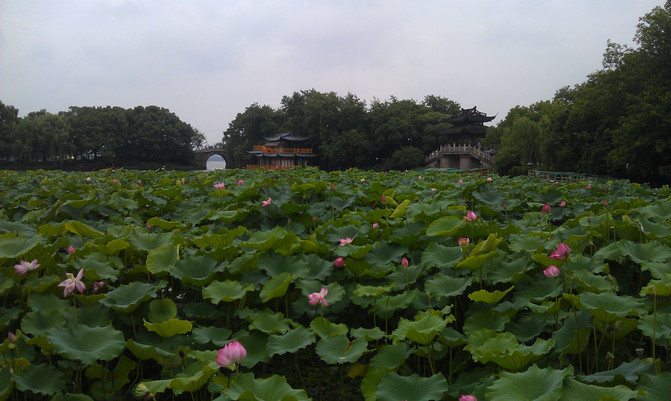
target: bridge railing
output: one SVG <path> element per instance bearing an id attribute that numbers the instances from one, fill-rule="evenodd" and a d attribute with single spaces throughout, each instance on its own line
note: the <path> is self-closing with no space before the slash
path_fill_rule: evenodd
<path id="1" fill-rule="evenodd" d="M 280 148 L 261 145 L 254 145 L 252 150 L 260 151 L 264 153 L 290 153 L 307 154 L 312 153 L 312 148 Z"/>
<path id="2" fill-rule="evenodd" d="M 434 151 L 425 158 L 427 162 L 433 159 L 435 159 L 445 154 L 468 154 L 479 159 L 484 161 L 491 162 L 493 158 L 493 155 L 489 153 L 487 149 L 483 147 L 479 146 L 475 146 L 463 144 L 454 144 L 452 145 L 441 145 L 438 150 Z"/>

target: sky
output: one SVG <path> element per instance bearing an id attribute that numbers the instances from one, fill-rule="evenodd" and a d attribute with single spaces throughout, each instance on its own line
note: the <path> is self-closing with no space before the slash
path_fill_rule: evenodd
<path id="1" fill-rule="evenodd" d="M 370 104 L 373 100 L 413 99 L 420 103 L 427 95 L 441 96 L 496 117 L 494 125 L 515 105 L 526 106 L 551 98 L 559 88 L 584 83 L 588 75 L 602 68 L 602 56 L 608 40 L 632 46 L 638 20 L 664 0 L 444 0 L 440 1 L 360 0 L 224 0 L 0 0 L 0 102 L 18 108 L 20 116 L 43 109 L 55 114 L 72 106 L 117 106 L 128 108 L 153 105 L 164 107 L 204 134 L 209 144 L 217 143 L 236 115 L 254 103 L 279 108 L 283 96 L 310 89 L 346 96 L 349 92 Z"/>

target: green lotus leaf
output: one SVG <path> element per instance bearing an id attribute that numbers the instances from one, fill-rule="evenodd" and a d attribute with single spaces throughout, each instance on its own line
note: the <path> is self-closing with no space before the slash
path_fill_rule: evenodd
<path id="1" fill-rule="evenodd" d="M 321 337 L 336 336 L 343 335 L 347 334 L 348 330 L 347 325 L 343 324 L 338 324 L 332 323 L 326 319 L 322 317 L 317 317 L 310 323 L 310 327 L 312 331 Z"/>
<path id="2" fill-rule="evenodd" d="M 399 264 L 403 256 L 407 253 L 407 249 L 404 247 L 395 246 L 384 241 L 382 241 L 375 246 L 365 255 L 365 259 L 372 265 L 386 265 L 394 262 Z M 416 230 L 413 234 L 416 238 L 417 235 Z"/>
<path id="3" fill-rule="evenodd" d="M 170 271 L 178 260 L 179 252 L 179 246 L 171 245 L 160 247 L 150 250 L 147 256 L 146 263 L 147 270 L 151 273 L 154 274 L 166 273 Z"/>
<path id="4" fill-rule="evenodd" d="M 144 385 L 142 392 L 141 396 L 143 399 L 148 392 L 155 395 L 163 392 L 168 389 L 171 383 L 172 379 L 167 379 L 163 380 L 143 381 L 136 386 L 135 394 L 139 394 L 137 388 Z"/>
<path id="5" fill-rule="evenodd" d="M 171 319 L 177 315 L 177 308 L 173 300 L 168 298 L 153 300 L 149 303 L 150 310 L 148 317 L 150 322 L 156 323 L 165 321 Z"/>
<path id="6" fill-rule="evenodd" d="M 214 281 L 208 286 L 203 288 L 202 293 L 204 299 L 210 299 L 212 303 L 217 304 L 220 302 L 231 302 L 240 299 L 245 296 L 246 293 L 254 290 L 254 285 L 247 282 L 244 286 L 238 281 L 225 280 L 227 281 Z"/>
<path id="7" fill-rule="evenodd" d="M 209 362 L 203 361 L 197 361 L 190 364 L 173 378 L 170 383 L 170 388 L 191 392 L 196 392 L 208 382 L 211 376 L 219 370 L 219 366 L 213 361 Z"/>
<path id="8" fill-rule="evenodd" d="M 392 290 L 393 286 L 392 285 L 384 286 L 373 286 L 363 285 L 357 284 L 352 294 L 357 297 L 378 297 L 383 294 Z"/>
<path id="9" fill-rule="evenodd" d="M 473 256 L 489 254 L 497 250 L 499 244 L 502 242 L 502 238 L 497 238 L 497 234 L 489 234 L 487 239 L 479 243 L 471 250 L 470 255 Z"/>
<path id="10" fill-rule="evenodd" d="M 323 337 L 316 345 L 316 351 L 320 358 L 327 363 L 332 364 L 337 364 L 352 363 L 356 362 L 367 349 L 367 340 L 360 338 L 350 341 L 346 336 Z"/>
<path id="11" fill-rule="evenodd" d="M 117 258 L 106 255 L 99 252 L 90 254 L 83 258 L 76 258 L 73 263 L 77 270 L 83 268 L 85 269 L 85 278 L 89 279 L 112 280 L 116 280 L 120 274 L 120 270 L 115 262 Z"/>
<path id="12" fill-rule="evenodd" d="M 351 336 L 355 338 L 364 338 L 367 342 L 379 340 L 385 337 L 385 333 L 378 327 L 375 327 L 370 329 L 362 328 L 351 329 L 350 332 Z"/>
<path id="13" fill-rule="evenodd" d="M 576 354 L 585 350 L 591 337 L 591 331 L 593 327 L 591 314 L 587 310 L 582 310 L 575 315 L 578 321 L 579 330 L 576 330 L 576 323 L 575 319 L 566 319 L 560 329 L 553 332 L 552 337 L 556 344 L 555 349 L 565 354 Z"/>
<path id="14" fill-rule="evenodd" d="M 23 372 L 14 374 L 13 378 L 17 389 L 23 391 L 30 391 L 37 394 L 51 395 L 64 390 L 66 382 L 65 375 L 58 369 L 48 364 L 29 365 Z"/>
<path id="15" fill-rule="evenodd" d="M 564 385 L 560 401 L 598 401 L 602 400 L 615 401 L 628 401 L 632 399 L 637 399 L 639 393 L 630 389 L 624 385 L 620 385 L 612 387 L 606 387 L 584 384 L 568 377 Z"/>
<path id="16" fill-rule="evenodd" d="M 0 258 L 4 258 L 11 259 L 20 257 L 35 247 L 41 240 L 41 236 L 18 237 L 12 233 L 0 236 Z"/>
<path id="17" fill-rule="evenodd" d="M 662 372 L 661 374 L 655 375 L 642 375 L 640 381 L 640 389 L 645 391 L 646 395 L 639 395 L 637 399 L 639 401 L 656 401 L 666 399 L 671 393 L 671 372 Z"/>
<path id="18" fill-rule="evenodd" d="M 411 201 L 408 199 L 401 201 L 401 204 L 398 205 L 390 216 L 390 218 L 396 219 L 405 216 L 407 206 L 411 204 Z"/>
<path id="19" fill-rule="evenodd" d="M 222 249 L 232 244 L 234 240 L 248 232 L 244 227 L 237 227 L 236 229 L 224 230 L 216 234 L 208 234 L 194 238 L 194 242 L 199 248 L 203 248 L 211 247 L 217 249 Z"/>
<path id="20" fill-rule="evenodd" d="M 69 221 L 64 224 L 64 226 L 68 231 L 73 233 L 82 237 L 96 237 L 103 236 L 103 233 L 85 224 L 78 221 Z"/>
<path id="21" fill-rule="evenodd" d="M 472 282 L 473 278 L 469 276 L 467 277 L 459 277 L 455 278 L 439 273 L 432 278 L 426 281 L 425 288 L 427 292 L 438 298 L 448 297 L 461 295 Z"/>
<path id="22" fill-rule="evenodd" d="M 257 363 L 261 362 L 265 363 L 270 361 L 271 357 L 268 352 L 267 346 L 268 336 L 258 331 L 254 331 L 250 333 L 243 332 L 244 334 L 240 336 L 238 332 L 233 336 L 244 346 L 247 351 L 247 357 L 241 361 L 240 365 L 249 368 L 253 368 Z"/>
<path id="23" fill-rule="evenodd" d="M 290 320 L 285 318 L 282 313 L 273 313 L 265 311 L 255 316 L 249 326 L 249 330 L 258 330 L 266 334 L 286 333 L 289 329 Z"/>
<path id="24" fill-rule="evenodd" d="M 472 314 L 473 315 L 467 317 L 464 323 L 463 332 L 467 335 L 481 329 L 490 329 L 496 331 L 502 331 L 505 326 L 511 319 L 507 315 L 498 313 L 491 309 L 485 309 Z"/>
<path id="25" fill-rule="evenodd" d="M 485 393 L 487 401 L 557 401 L 562 394 L 562 384 L 566 376 L 572 373 L 569 369 L 559 370 L 548 368 L 541 369 L 534 365 L 522 373 L 518 373 L 502 372 L 499 379 L 495 381 L 492 385 L 488 386 Z"/>
<path id="26" fill-rule="evenodd" d="M 294 280 L 293 274 L 284 272 L 286 273 L 281 273 L 270 280 L 264 285 L 260 292 L 260 297 L 263 302 L 267 302 L 271 299 L 283 296 L 286 292 L 289 286 Z"/>
<path id="27" fill-rule="evenodd" d="M 195 341 L 201 344 L 207 344 L 210 342 L 218 347 L 223 347 L 228 343 L 228 339 L 233 332 L 229 329 L 221 327 L 215 327 L 209 326 L 207 327 L 197 327 L 193 328 L 192 333 Z"/>
<path id="28" fill-rule="evenodd" d="M 494 268 L 487 271 L 487 278 L 494 283 L 516 283 L 526 276 L 527 273 L 535 268 L 534 264 L 529 262 L 522 254 L 512 259 L 504 261 L 496 259 L 494 259 Z"/>
<path id="29" fill-rule="evenodd" d="M 436 335 L 446 327 L 448 322 L 443 317 L 443 313 L 435 310 L 429 310 L 424 313 L 417 316 L 413 322 L 402 318 L 398 325 L 398 328 L 392 333 L 392 337 L 398 341 L 402 341 L 407 338 L 419 344 L 426 345 L 432 342 Z"/>
<path id="30" fill-rule="evenodd" d="M 482 363 L 493 362 L 502 367 L 508 370 L 515 371 L 519 370 L 548 353 L 554 347 L 554 341 L 550 340 L 537 339 L 532 346 L 518 344 L 516 337 L 511 333 L 507 332 L 503 333 L 496 333 L 495 331 L 487 329 L 481 329 L 470 334 L 467 338 L 467 344 L 464 349 L 470 352 L 474 360 Z"/>
<path id="31" fill-rule="evenodd" d="M 578 269 L 580 270 L 571 270 L 571 278 L 580 288 L 586 292 L 592 292 L 596 293 L 607 292 L 613 288 L 611 281 L 607 277 L 590 272 L 586 270 Z"/>
<path id="32" fill-rule="evenodd" d="M 104 305 L 120 312 L 129 313 L 136 309 L 140 304 L 156 297 L 158 290 L 165 286 L 164 282 L 157 284 L 137 282 L 132 283 L 127 285 L 123 285 L 107 293 L 105 298 L 100 301 Z"/>
<path id="33" fill-rule="evenodd" d="M 242 221 L 246 218 L 249 213 L 245 210 L 238 209 L 240 210 L 223 210 L 217 211 L 213 213 L 209 216 L 209 220 L 215 221 L 220 220 L 224 222 L 230 223 L 238 221 Z"/>
<path id="34" fill-rule="evenodd" d="M 671 248 L 658 241 L 652 241 L 644 243 L 623 240 L 617 242 L 617 246 L 623 256 L 626 256 L 636 263 L 653 262 L 663 262 L 671 259 Z"/>
<path id="35" fill-rule="evenodd" d="M 183 223 L 176 221 L 170 221 L 164 220 L 158 217 L 153 217 L 146 221 L 152 226 L 156 226 L 162 229 L 167 231 L 171 231 L 175 229 L 175 228 L 179 228 L 183 227 Z"/>
<path id="36" fill-rule="evenodd" d="M 268 336 L 267 349 L 271 356 L 276 354 L 281 355 L 287 353 L 295 353 L 299 350 L 302 349 L 315 342 L 315 336 L 310 331 L 300 325 L 298 328 L 288 331 L 282 335 L 272 335 Z"/>
<path id="37" fill-rule="evenodd" d="M 639 311 L 644 310 L 642 302 L 639 300 L 629 296 L 619 296 L 613 293 L 609 292 L 597 294 L 585 292 L 580 295 L 580 300 L 584 309 L 589 310 L 596 318 L 605 323 L 611 323 L 621 318 L 631 315 L 638 315 Z"/>
<path id="38" fill-rule="evenodd" d="M 194 284 L 198 286 L 202 286 L 208 284 L 211 282 L 215 274 L 224 270 L 224 266 L 218 263 L 207 255 L 201 255 L 197 256 L 188 256 L 181 260 L 177 261 L 170 271 L 171 275 L 179 279 L 185 284 Z"/>
<path id="39" fill-rule="evenodd" d="M 3 277 L 1 278 L 0 279 L 0 296 L 4 295 L 5 293 L 15 285 L 15 282 L 13 278 L 9 277 Z"/>
<path id="40" fill-rule="evenodd" d="M 401 366 L 412 353 L 412 351 L 405 342 L 401 342 L 394 344 L 385 344 L 380 347 L 375 355 L 371 358 L 370 365 L 371 368 L 384 368 L 392 370 L 395 370 Z"/>
<path id="41" fill-rule="evenodd" d="M 65 324 L 65 319 L 63 315 L 63 312 L 55 309 L 46 309 L 27 313 L 21 321 L 21 328 L 23 332 L 34 335 L 47 334 L 48 331 L 54 328 L 61 327 Z"/>
<path id="42" fill-rule="evenodd" d="M 277 375 L 273 375 L 265 379 L 255 379 L 253 373 L 245 373 L 237 376 L 231 382 L 230 387 L 223 391 L 223 395 L 233 400 L 250 401 L 307 401 L 309 398 L 304 390 L 297 390 L 292 388 L 283 377 Z"/>
<path id="43" fill-rule="evenodd" d="M 371 244 L 366 244 L 362 246 L 358 246 L 350 244 L 344 246 L 340 246 L 333 252 L 337 256 L 346 257 L 350 257 L 354 259 L 360 259 L 364 258 L 373 247 Z"/>
<path id="44" fill-rule="evenodd" d="M 141 360 L 145 360 L 152 359 L 158 360 L 160 358 L 169 358 L 174 356 L 174 354 L 161 348 L 152 345 L 139 343 L 131 339 L 126 341 L 126 348 L 137 358 Z"/>
<path id="45" fill-rule="evenodd" d="M 513 285 L 504 291 L 495 290 L 494 292 L 490 292 L 486 290 L 481 290 L 468 294 L 468 298 L 476 302 L 481 301 L 479 302 L 484 302 L 490 304 L 494 304 L 498 302 L 509 292 L 515 287 Z"/>
<path id="46" fill-rule="evenodd" d="M 13 221 L 4 220 L 0 222 L 0 231 L 4 231 L 6 233 L 12 233 L 17 235 L 20 234 L 31 236 L 35 235 L 35 231 L 33 227 L 27 225 L 22 223 Z"/>
<path id="47" fill-rule="evenodd" d="M 43 294 L 31 294 L 28 300 L 28 306 L 31 310 L 36 311 L 41 311 L 49 309 L 55 309 L 60 311 L 71 306 L 71 302 L 61 296 L 61 297 L 55 295 L 51 293 L 47 293 Z"/>
<path id="48" fill-rule="evenodd" d="M 479 191 L 473 191 L 472 196 L 476 199 L 482 202 L 491 208 L 498 211 L 503 209 L 503 204 L 506 202 L 506 198 L 501 193 L 489 186 L 484 186 L 486 187 L 481 187 Z"/>
<path id="49" fill-rule="evenodd" d="M 49 331 L 47 335 L 48 341 L 54 344 L 54 348 L 56 352 L 67 359 L 81 361 L 84 366 L 94 364 L 97 360 L 109 361 L 119 356 L 125 347 L 125 340 L 122 332 L 114 329 L 112 326 L 98 327 L 91 327 L 80 325 L 63 328 L 55 328 Z"/>
<path id="50" fill-rule="evenodd" d="M 255 249 L 261 252 L 266 252 L 273 250 L 283 254 L 296 242 L 296 235 L 293 233 L 280 226 L 277 226 L 272 229 L 267 231 L 257 231 L 252 234 L 248 241 L 240 243 L 240 247 L 246 247 Z"/>
<path id="51" fill-rule="evenodd" d="M 389 372 L 380 382 L 376 392 L 377 399 L 381 401 L 392 401 L 405 400 L 422 401 L 441 400 L 448 389 L 447 381 L 441 373 L 425 378 L 415 374 L 410 376 L 401 376 L 394 372 Z"/>
<path id="52" fill-rule="evenodd" d="M 283 273 L 292 274 L 297 277 L 306 277 L 310 270 L 309 266 L 299 256 L 295 255 L 285 256 L 276 254 L 272 252 L 267 252 L 260 255 L 257 262 L 258 268 L 267 272 L 271 278 Z"/>
<path id="53" fill-rule="evenodd" d="M 125 249 L 129 247 L 130 245 L 128 242 L 122 239 L 114 239 L 106 244 L 105 247 L 105 253 L 108 255 L 115 255 L 119 253 L 120 251 Z"/>
<path id="54" fill-rule="evenodd" d="M 533 255 L 551 247 L 554 245 L 550 240 L 537 235 L 526 235 L 514 235 L 510 237 L 509 244 L 511 251 L 518 253 L 523 251 Z"/>
<path id="55" fill-rule="evenodd" d="M 638 327 L 645 336 L 651 339 L 654 337 L 658 340 L 663 340 L 671 338 L 671 314 L 667 313 L 658 313 L 656 314 L 650 314 L 642 316 L 638 321 Z"/>
<path id="56" fill-rule="evenodd" d="M 463 253 L 460 247 L 449 247 L 433 242 L 423 251 L 421 259 L 421 266 L 425 269 L 430 269 L 436 267 L 441 269 L 454 267 L 463 257 Z"/>
<path id="57" fill-rule="evenodd" d="M 635 359 L 630 362 L 625 362 L 621 364 L 617 368 L 606 371 L 597 372 L 590 375 L 579 375 L 576 377 L 583 382 L 598 383 L 614 383 L 616 379 L 620 378 L 635 386 L 639 380 L 639 376 L 646 373 L 653 374 L 653 365 L 650 359 L 645 361 L 639 359 Z"/>
<path id="58" fill-rule="evenodd" d="M 171 318 L 171 319 L 157 323 L 151 323 L 145 320 L 144 321 L 144 326 L 150 331 L 155 332 L 163 338 L 169 338 L 177 335 L 189 333 L 193 328 L 192 324 L 188 321 L 175 318 Z"/>
<path id="59" fill-rule="evenodd" d="M 430 237 L 439 236 L 446 236 L 448 237 L 453 236 L 456 234 L 463 223 L 464 219 L 459 216 L 444 216 L 434 221 L 427 227 L 426 231 L 426 235 Z"/>
<path id="60" fill-rule="evenodd" d="M 128 240 L 135 249 L 143 251 L 150 251 L 154 249 L 164 247 L 173 244 L 173 237 L 172 233 L 148 233 L 134 232 L 128 236 Z"/>
<path id="61" fill-rule="evenodd" d="M 366 373 L 362 381 L 361 386 L 361 392 L 364 397 L 365 401 L 377 401 L 377 397 L 376 392 L 379 384 L 382 380 L 389 372 L 389 370 L 385 368 L 370 368 Z"/>
<path id="62" fill-rule="evenodd" d="M 404 310 L 414 302 L 418 297 L 418 290 L 405 291 L 397 295 L 389 296 L 391 295 L 380 297 L 372 309 L 374 313 L 382 318 L 391 316 L 396 310 Z"/>
<path id="63" fill-rule="evenodd" d="M 466 269 L 471 270 L 475 270 L 479 269 L 496 254 L 496 250 L 488 253 L 477 255 L 472 254 L 467 257 L 456 265 L 453 269 L 459 270 Z"/>
<path id="64" fill-rule="evenodd" d="M 0 307 L 0 330 L 4 330 L 7 326 L 12 324 L 14 320 L 15 320 L 23 313 L 23 308 L 18 307 L 8 308 Z"/>

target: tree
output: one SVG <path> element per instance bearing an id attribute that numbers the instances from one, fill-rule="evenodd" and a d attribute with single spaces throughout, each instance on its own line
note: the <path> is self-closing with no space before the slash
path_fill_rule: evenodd
<path id="1" fill-rule="evenodd" d="M 11 151 L 11 134 L 19 120 L 18 115 L 18 109 L 17 109 L 10 105 L 6 105 L 0 101 L 0 159 L 8 160 L 12 156 Z"/>
<path id="2" fill-rule="evenodd" d="M 260 145 L 265 142 L 264 137 L 271 137 L 277 134 L 280 126 L 284 120 L 283 114 L 266 105 L 261 106 L 256 102 L 245 109 L 244 113 L 238 113 L 233 121 L 229 125 L 228 129 L 224 131 L 222 140 L 225 145 L 225 150 L 227 166 L 231 168 L 244 168 L 246 164 L 252 164 L 254 161 L 254 156 L 248 153 L 254 145 Z"/>

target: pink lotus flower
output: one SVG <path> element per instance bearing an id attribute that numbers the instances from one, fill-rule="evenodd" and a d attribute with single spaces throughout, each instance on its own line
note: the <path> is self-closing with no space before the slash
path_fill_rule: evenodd
<path id="1" fill-rule="evenodd" d="M 419 177 L 418 175 L 418 179 L 422 179 L 422 178 L 421 174 Z"/>
<path id="2" fill-rule="evenodd" d="M 559 243 L 558 246 L 557 250 L 553 251 L 549 257 L 552 259 L 559 260 L 565 260 L 569 255 L 571 251 L 569 247 L 565 244 L 563 243 Z"/>
<path id="3" fill-rule="evenodd" d="M 15 271 L 18 275 L 22 275 L 28 272 L 36 269 L 40 267 L 41 265 L 37 263 L 37 259 L 34 259 L 33 261 L 29 263 L 29 262 L 23 260 L 18 264 L 14 265 Z"/>
<path id="4" fill-rule="evenodd" d="M 237 341 L 233 341 L 225 346 L 225 347 L 218 350 L 218 354 L 215 358 L 216 363 L 223 367 L 228 367 L 232 365 L 240 363 L 247 355 L 246 349 Z"/>
<path id="5" fill-rule="evenodd" d="M 592 187 L 591 184 L 588 184 L 586 187 L 587 190 L 591 190 Z"/>
<path id="6" fill-rule="evenodd" d="M 550 212 L 551 208 L 549 204 L 546 203 L 542 206 L 541 213 L 546 214 Z"/>
<path id="7" fill-rule="evenodd" d="M 12 332 L 8 332 L 8 336 L 7 337 L 9 341 L 13 343 L 17 341 L 17 339 L 16 335 Z"/>
<path id="8" fill-rule="evenodd" d="M 560 207 L 564 207 L 566 206 L 566 202 L 565 201 L 561 201 L 559 204 Z"/>
<path id="9" fill-rule="evenodd" d="M 328 288 L 321 288 L 321 289 L 319 293 L 312 293 L 308 295 L 310 305 L 315 305 L 321 303 L 325 306 L 329 307 L 329 305 L 325 298 L 328 292 Z"/>
<path id="10" fill-rule="evenodd" d="M 375 229 L 376 228 L 378 228 L 379 224 L 376 222 L 372 224 L 371 227 Z"/>
<path id="11" fill-rule="evenodd" d="M 119 183 L 119 180 L 118 179 L 114 179 L 113 182 L 113 183 L 117 184 L 115 183 Z"/>
<path id="12" fill-rule="evenodd" d="M 142 181 L 140 180 L 138 180 L 137 183 L 138 185 L 142 185 Z"/>
<path id="13" fill-rule="evenodd" d="M 74 254 L 76 251 L 76 249 L 71 245 L 69 245 L 67 249 L 67 253 L 70 255 Z"/>
<path id="14" fill-rule="evenodd" d="M 365 178 L 361 178 L 360 180 L 361 182 L 365 182 Z"/>
<path id="15" fill-rule="evenodd" d="M 436 190 L 437 192 L 437 188 L 431 188 L 430 190 L 435 192 Z"/>
<path id="16" fill-rule="evenodd" d="M 330 190 L 334 190 L 335 188 L 335 187 L 334 183 L 330 183 L 329 186 Z"/>
<path id="17" fill-rule="evenodd" d="M 262 201 L 261 206 L 264 207 L 268 206 L 272 204 L 272 200 L 269 196 L 269 198 L 266 199 L 268 200 Z"/>
<path id="18" fill-rule="evenodd" d="M 91 177 L 87 177 L 86 180 L 87 182 L 91 182 Z"/>
<path id="19" fill-rule="evenodd" d="M 461 395 L 461 398 L 460 396 L 459 401 L 477 401 L 477 399 L 475 396 L 471 395 Z"/>
<path id="20" fill-rule="evenodd" d="M 405 269 L 407 269 L 409 265 L 408 259 L 405 257 L 403 257 L 401 263 L 402 267 Z"/>
<path id="21" fill-rule="evenodd" d="M 465 217 L 464 215 L 464 219 L 467 221 L 473 221 L 477 219 L 478 217 L 474 212 L 470 211 L 469 211 Z"/>
<path id="22" fill-rule="evenodd" d="M 339 239 L 340 244 L 338 245 L 340 246 L 344 246 L 353 242 L 353 239 L 349 237 L 347 237 L 343 239 Z"/>
<path id="23" fill-rule="evenodd" d="M 550 278 L 558 276 L 560 273 L 560 269 L 553 265 L 551 265 L 547 267 L 543 272 L 545 276 Z"/>
<path id="24" fill-rule="evenodd" d="M 386 203 L 387 201 L 387 199 L 385 195 L 382 195 L 381 197 L 381 201 L 382 203 Z"/>
<path id="25" fill-rule="evenodd" d="M 81 294 L 86 288 L 85 284 L 81 281 L 83 276 L 84 268 L 81 268 L 76 277 L 71 273 L 66 273 L 67 279 L 57 285 L 64 288 L 64 298 L 74 293 L 74 290 L 77 289 Z"/>
<path id="26" fill-rule="evenodd" d="M 243 185 L 244 181 L 241 179 L 239 180 L 238 180 L 236 184 L 239 185 Z"/>
<path id="27" fill-rule="evenodd" d="M 93 288 L 92 292 L 95 294 L 101 291 L 105 286 L 105 282 L 103 281 L 97 281 L 93 283 Z"/>
<path id="28" fill-rule="evenodd" d="M 464 182 L 460 179 L 456 181 L 458 182 L 456 183 L 462 183 Z"/>
<path id="29" fill-rule="evenodd" d="M 222 182 L 214 184 L 214 188 L 217 190 L 221 190 L 226 189 L 225 184 Z"/>
<path id="30" fill-rule="evenodd" d="M 488 182 L 492 182 L 493 180 L 493 178 L 491 177 L 487 177 L 486 180 Z"/>
<path id="31" fill-rule="evenodd" d="M 334 267 L 337 269 L 343 268 L 344 264 L 345 266 L 345 261 L 343 257 L 339 257 L 335 259 L 334 263 Z"/>
<path id="32" fill-rule="evenodd" d="M 458 243 L 460 246 L 464 246 L 469 244 L 470 243 L 470 239 L 468 238 L 463 238 L 463 237 L 458 239 Z"/>

